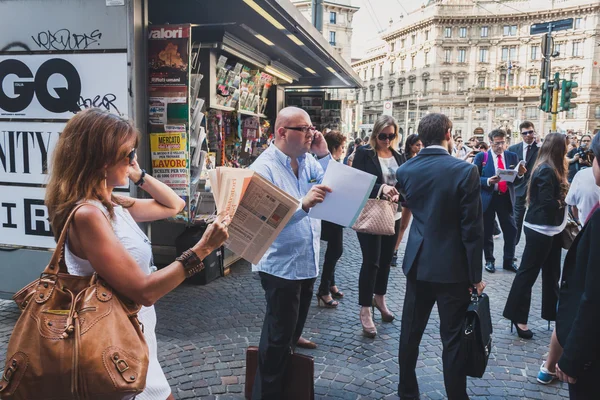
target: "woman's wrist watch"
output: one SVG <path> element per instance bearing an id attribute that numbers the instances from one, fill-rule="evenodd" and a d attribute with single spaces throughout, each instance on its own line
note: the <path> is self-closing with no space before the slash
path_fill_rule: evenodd
<path id="1" fill-rule="evenodd" d="M 197 255 L 192 249 L 187 249 L 189 250 L 184 251 L 181 256 L 177 257 L 176 260 L 182 263 L 185 271 L 186 278 L 188 278 L 203 270 L 204 268 L 204 264 Z"/>
<path id="2" fill-rule="evenodd" d="M 139 180 L 134 183 L 137 186 L 143 185 L 145 182 L 144 178 L 146 174 L 146 171 L 143 169 L 141 169 L 141 174 Z"/>

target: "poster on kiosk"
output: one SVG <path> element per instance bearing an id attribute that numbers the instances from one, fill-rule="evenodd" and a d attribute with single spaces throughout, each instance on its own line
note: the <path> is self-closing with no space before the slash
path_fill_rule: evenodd
<path id="1" fill-rule="evenodd" d="M 189 205 L 190 187 L 189 150 L 188 130 L 189 124 L 189 101 L 190 47 L 190 25 L 167 25 L 149 27 L 148 43 L 149 95 L 149 121 L 151 125 L 150 144 L 153 176 L 170 187 Z M 188 206 L 178 216 L 185 219 L 188 214 Z"/>

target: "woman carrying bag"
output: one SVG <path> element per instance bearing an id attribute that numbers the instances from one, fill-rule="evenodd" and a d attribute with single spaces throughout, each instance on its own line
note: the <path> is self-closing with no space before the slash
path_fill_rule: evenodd
<path id="1" fill-rule="evenodd" d="M 391 322 L 396 317 L 388 310 L 385 299 L 391 263 L 400 227 L 401 212 L 397 211 L 395 219 L 394 234 L 389 236 L 364 233 L 357 232 L 363 258 L 359 279 L 359 292 L 360 318 L 364 336 L 374 338 L 377 332 L 374 324 L 371 311 L 375 307 L 381 312 L 383 322 Z M 376 176 L 376 182 L 370 195 L 371 200 L 381 196 L 393 202 L 398 202 L 399 196 L 395 171 L 406 160 L 395 150 L 398 139 L 398 127 L 394 118 L 387 115 L 381 115 L 375 122 L 368 144 L 357 149 L 351 166 Z"/>
<path id="2" fill-rule="evenodd" d="M 113 289 L 124 300 L 143 305 L 138 314 L 149 353 L 145 390 L 136 396 L 137 400 L 158 400 L 173 399 L 170 387 L 157 359 L 157 343 L 155 334 L 156 316 L 153 304 L 180 284 L 188 277 L 202 269 L 201 261 L 228 238 L 227 227 L 230 218 L 219 218 L 209 226 L 199 242 L 167 267 L 151 274 L 152 260 L 152 249 L 150 241 L 136 223 L 152 221 L 174 216 L 185 207 L 185 202 L 170 188 L 141 170 L 137 162 L 138 132 L 130 122 L 120 117 L 98 109 L 89 109 L 79 113 L 68 122 L 61 135 L 55 149 L 52 173 L 46 192 L 46 203 L 52 228 L 57 240 L 64 228 L 68 230 L 63 259 L 69 274 L 77 276 L 92 276 L 96 272 L 103 285 Z M 112 193 L 115 187 L 128 185 L 130 181 L 143 190 L 152 198 L 144 199 L 123 197 Z M 80 317 L 75 316 L 75 325 L 85 326 L 84 318 L 94 318 L 95 308 L 84 313 L 79 309 Z M 112 360 L 125 379 L 138 379 L 126 369 L 125 362 Z M 110 296 L 110 291 L 102 289 L 97 295 L 101 301 Z M 81 347 L 80 355 L 89 350 Z M 75 336 L 81 327 L 75 326 Z M 82 377 L 91 372 L 83 370 Z M 93 333 L 101 337 L 105 332 Z M 113 379 L 121 379 L 114 372 Z M 128 350 L 123 348 L 120 357 Z M 72 220 L 68 218 L 75 209 Z"/>
<path id="3" fill-rule="evenodd" d="M 566 163 L 567 143 L 566 136 L 559 133 L 551 133 L 546 136 L 533 169 L 528 190 L 528 209 L 524 222 L 524 232 L 527 239 L 520 266 L 513 281 L 503 314 L 516 329 L 519 337 L 530 340 L 533 336 L 533 332 L 527 328 L 532 289 L 541 269 L 542 273 L 542 318 L 553 322 L 556 318 L 556 311 L 562 247 L 561 233 L 565 228 L 568 219 L 565 199 L 568 188 L 567 178 L 568 172 Z"/>

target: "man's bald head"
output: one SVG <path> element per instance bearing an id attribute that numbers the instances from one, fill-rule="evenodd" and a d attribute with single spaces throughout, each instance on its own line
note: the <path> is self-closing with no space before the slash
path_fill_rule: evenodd
<path id="1" fill-rule="evenodd" d="M 310 125 L 310 118 L 307 112 L 301 108 L 295 107 L 286 107 L 281 110 L 277 116 L 275 126 L 275 132 L 278 132 L 279 128 L 286 126 L 301 126 L 306 124 Z"/>

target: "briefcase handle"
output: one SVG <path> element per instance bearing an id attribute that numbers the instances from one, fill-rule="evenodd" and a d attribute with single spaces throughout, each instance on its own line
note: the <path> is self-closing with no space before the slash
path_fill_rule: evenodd
<path id="1" fill-rule="evenodd" d="M 477 289 L 475 285 L 471 285 L 471 301 L 474 302 L 478 302 L 479 298 Z"/>

